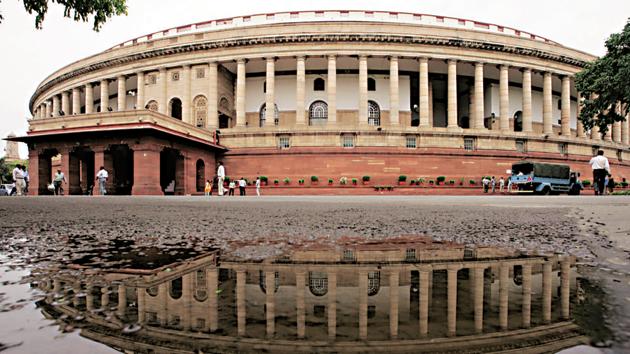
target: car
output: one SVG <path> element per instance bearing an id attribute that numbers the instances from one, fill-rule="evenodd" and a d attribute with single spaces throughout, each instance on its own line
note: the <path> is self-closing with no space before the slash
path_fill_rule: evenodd
<path id="1" fill-rule="evenodd" d="M 13 184 L 0 184 L 0 196 L 12 196 L 16 194 L 15 184 L 11 183 Z"/>

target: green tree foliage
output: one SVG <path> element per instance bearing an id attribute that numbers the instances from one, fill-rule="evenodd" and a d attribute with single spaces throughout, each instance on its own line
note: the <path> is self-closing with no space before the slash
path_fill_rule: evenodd
<path id="1" fill-rule="evenodd" d="M 0 183 L 13 183 L 12 172 L 17 164 L 25 165 L 28 169 L 28 161 L 6 161 L 3 156 L 0 160 Z"/>
<path id="2" fill-rule="evenodd" d="M 64 16 L 72 19 L 76 21 L 88 22 L 93 16 L 93 31 L 99 31 L 103 23 L 113 16 L 126 15 L 127 11 L 126 0 L 50 0 L 50 2 L 59 4 L 64 7 Z M 22 0 L 27 13 L 36 15 L 35 22 L 36 29 L 41 29 L 46 14 L 48 10 L 49 0 Z M 2 14 L 0 14 L 0 23 L 3 19 Z"/>
<path id="3" fill-rule="evenodd" d="M 602 135 L 607 131 L 608 125 L 618 121 L 623 121 L 628 113 L 630 104 L 630 18 L 621 33 L 614 33 L 605 42 L 607 53 L 602 57 L 587 65 L 582 72 L 578 73 L 576 77 L 576 88 L 584 99 L 582 108 L 579 118 L 583 124 L 586 131 L 597 125 Z"/>

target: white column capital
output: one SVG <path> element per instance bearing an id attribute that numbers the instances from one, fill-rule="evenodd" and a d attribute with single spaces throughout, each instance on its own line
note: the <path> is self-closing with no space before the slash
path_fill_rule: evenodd
<path id="1" fill-rule="evenodd" d="M 329 61 L 332 60 L 336 60 L 337 55 L 335 54 L 328 54 L 327 57 Z"/>

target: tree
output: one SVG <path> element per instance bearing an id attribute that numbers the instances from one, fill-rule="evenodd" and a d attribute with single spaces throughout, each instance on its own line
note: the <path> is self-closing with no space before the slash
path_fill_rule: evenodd
<path id="1" fill-rule="evenodd" d="M 576 77 L 576 88 L 583 98 L 583 105 L 579 118 L 582 122 L 586 131 L 597 125 L 602 135 L 607 131 L 609 124 L 620 121 L 624 121 L 630 110 L 630 18 L 621 33 L 613 33 L 605 42 L 607 53 L 602 57 L 588 64 Z"/>
<path id="2" fill-rule="evenodd" d="M 126 0 L 50 0 L 52 2 L 64 6 L 64 16 L 70 18 L 76 21 L 88 22 L 91 16 L 93 16 L 93 31 L 99 31 L 103 23 L 113 16 L 126 15 L 127 11 Z M 48 10 L 48 6 L 49 0 L 26 0 L 22 0 L 27 13 L 36 15 L 35 22 L 36 29 L 41 29 L 46 14 Z M 0 24 L 3 19 L 2 14 L 0 14 Z"/>

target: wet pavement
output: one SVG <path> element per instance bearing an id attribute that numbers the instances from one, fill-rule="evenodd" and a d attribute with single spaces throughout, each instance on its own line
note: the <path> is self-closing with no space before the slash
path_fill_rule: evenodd
<path id="1" fill-rule="evenodd" d="M 462 350 L 456 345 L 466 343 L 470 352 L 487 352 L 548 346 L 548 353 L 586 341 L 606 352 L 628 352 L 630 300 L 630 222 L 625 221 L 630 210 L 630 197 L 541 197 L 348 197 L 146 198 L 105 198 L 0 198 L 1 256 L 0 341 L 8 352 L 67 352 L 68 348 L 83 348 L 87 352 L 108 352 L 136 342 L 135 352 L 161 349 L 209 352 L 248 351 L 265 346 L 272 353 L 286 347 L 293 351 L 376 351 L 380 348 L 402 352 Z M 422 274 L 429 274 L 426 320 L 422 322 Z M 362 287 L 372 289 L 377 285 L 380 290 L 364 299 Z M 568 318 L 563 305 L 567 298 L 571 304 Z M 532 278 L 523 284 L 523 268 Z M 563 290 L 563 270 L 570 286 Z M 545 262 L 551 264 L 550 275 L 545 276 Z M 277 289 L 272 293 L 265 291 L 267 284 Z M 561 266 L 570 259 L 570 272 Z M 547 289 L 542 278 L 553 279 Z M 448 312 L 455 307 L 455 320 Z M 549 301 L 542 295 L 550 290 Z M 477 267 L 484 271 L 475 277 Z"/>

